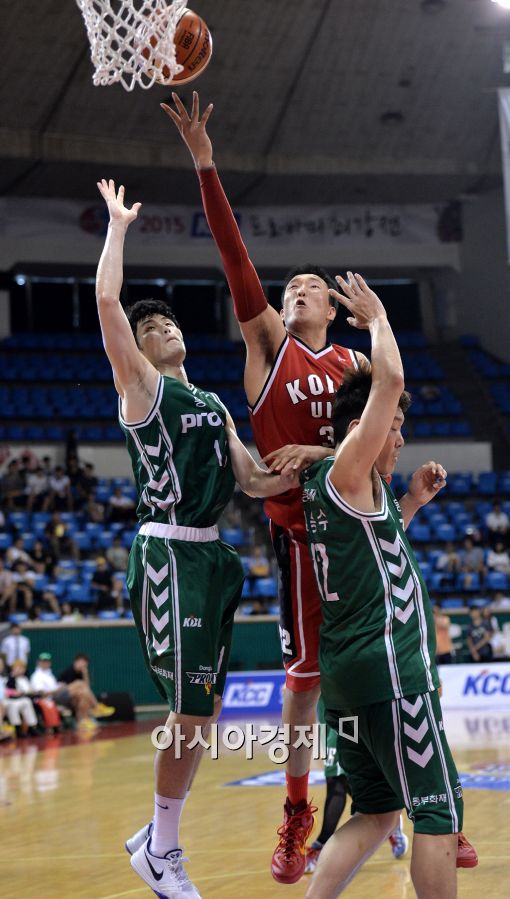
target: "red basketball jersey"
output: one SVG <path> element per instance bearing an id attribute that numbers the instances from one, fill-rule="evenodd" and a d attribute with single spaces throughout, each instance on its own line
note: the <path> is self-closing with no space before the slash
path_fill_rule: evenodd
<path id="1" fill-rule="evenodd" d="M 250 412 L 250 418 L 257 449 L 262 456 L 287 444 L 317 445 L 334 448 L 333 428 L 330 422 L 335 394 L 342 381 L 345 368 L 358 367 L 353 351 L 337 345 L 328 345 L 316 353 L 299 339 L 288 334 L 278 352 L 267 380 L 260 396 Z M 304 518 L 300 487 L 278 496 L 266 499 L 264 507 L 267 515 L 280 526 L 304 533 Z"/>

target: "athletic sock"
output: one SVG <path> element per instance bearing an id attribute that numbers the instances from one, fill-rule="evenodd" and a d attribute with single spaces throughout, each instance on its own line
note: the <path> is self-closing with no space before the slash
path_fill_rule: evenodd
<path id="1" fill-rule="evenodd" d="M 150 842 L 150 852 L 155 855 L 163 857 L 167 853 L 179 847 L 179 825 L 182 812 L 187 796 L 181 799 L 164 797 L 155 793 L 154 800 L 154 824 Z"/>
<path id="2" fill-rule="evenodd" d="M 324 845 L 335 831 L 346 804 L 346 779 L 344 775 L 340 775 L 326 778 L 327 790 L 323 816 L 323 821 L 322 828 L 316 839 L 317 843 Z"/>
<path id="3" fill-rule="evenodd" d="M 301 802 L 307 802 L 309 772 L 307 772 L 301 776 L 293 776 L 286 772 L 286 777 L 287 793 L 289 802 L 292 806 L 296 806 Z"/>

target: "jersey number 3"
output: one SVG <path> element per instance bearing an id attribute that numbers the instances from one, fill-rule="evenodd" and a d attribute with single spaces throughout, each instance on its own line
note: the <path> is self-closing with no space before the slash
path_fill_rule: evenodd
<path id="1" fill-rule="evenodd" d="M 339 601 L 339 595 L 335 592 L 330 592 L 328 588 L 328 578 L 329 560 L 327 554 L 326 548 L 324 544 L 314 544 L 311 545 L 312 558 L 316 577 L 321 595 L 324 601 Z"/>

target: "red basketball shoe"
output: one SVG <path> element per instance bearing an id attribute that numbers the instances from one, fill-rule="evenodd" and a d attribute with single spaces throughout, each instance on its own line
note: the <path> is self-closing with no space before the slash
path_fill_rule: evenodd
<path id="1" fill-rule="evenodd" d="M 304 873 L 306 860 L 305 853 L 305 844 L 312 830 L 314 822 L 313 813 L 318 810 L 305 800 L 293 807 L 287 798 L 284 808 L 284 822 L 277 832 L 280 839 L 273 855 L 271 869 L 273 878 L 280 883 L 291 884 L 297 882 Z"/>
<path id="2" fill-rule="evenodd" d="M 456 867 L 459 868 L 472 868 L 478 866 L 478 857 L 475 848 L 471 845 L 462 832 L 459 832 L 458 837 L 458 843 Z"/>

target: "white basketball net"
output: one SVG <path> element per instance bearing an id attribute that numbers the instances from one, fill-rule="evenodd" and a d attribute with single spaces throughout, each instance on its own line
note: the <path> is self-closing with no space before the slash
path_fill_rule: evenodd
<path id="1" fill-rule="evenodd" d="M 174 38 L 177 24 L 186 9 L 186 0 L 76 0 L 84 19 L 91 48 L 91 58 L 95 71 L 92 79 L 95 86 L 107 86 L 118 82 L 130 92 L 136 84 L 145 89 L 149 88 L 157 81 L 161 82 L 164 67 L 165 80 L 170 80 L 184 69 L 176 61 Z"/>

